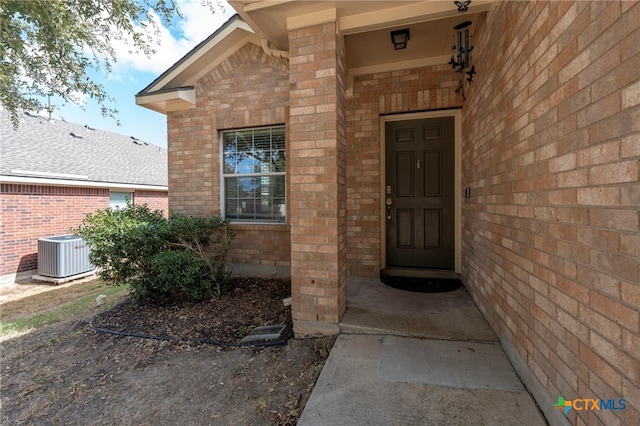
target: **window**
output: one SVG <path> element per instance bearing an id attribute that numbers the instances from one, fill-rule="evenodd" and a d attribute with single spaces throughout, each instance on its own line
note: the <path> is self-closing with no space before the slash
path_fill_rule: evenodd
<path id="1" fill-rule="evenodd" d="M 285 223 L 286 219 L 285 174 L 285 129 L 284 126 L 228 131 L 222 132 L 222 154 L 224 216 L 232 221 L 253 222 Z"/>
<path id="2" fill-rule="evenodd" d="M 127 200 L 133 200 L 132 193 L 126 192 L 118 192 L 110 191 L 109 196 L 109 206 L 114 209 L 126 208 L 127 204 L 126 203 Z"/>

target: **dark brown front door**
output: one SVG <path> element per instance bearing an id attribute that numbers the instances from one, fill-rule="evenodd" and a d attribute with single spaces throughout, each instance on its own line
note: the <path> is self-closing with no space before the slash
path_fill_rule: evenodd
<path id="1" fill-rule="evenodd" d="M 387 267 L 398 267 L 454 270 L 455 254 L 454 217 L 454 117 L 434 118 L 387 122 L 385 128 L 386 154 L 385 210 L 386 224 L 386 257 Z"/>

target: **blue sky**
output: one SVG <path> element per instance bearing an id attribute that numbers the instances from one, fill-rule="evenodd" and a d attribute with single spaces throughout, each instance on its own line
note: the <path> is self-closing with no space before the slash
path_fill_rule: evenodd
<path id="1" fill-rule="evenodd" d="M 207 5 L 203 6 L 201 0 L 178 0 L 184 18 L 174 20 L 171 27 L 162 29 L 159 44 L 155 48 L 157 52 L 150 58 L 144 56 L 130 54 L 126 45 L 114 45 L 118 59 L 110 74 L 96 76 L 95 80 L 103 84 L 106 90 L 118 102 L 108 105 L 120 111 L 117 115 L 118 125 L 116 119 L 102 117 L 99 106 L 91 100 L 79 100 L 85 109 L 73 104 L 62 105 L 60 100 L 53 98 L 51 101 L 55 109 L 53 118 L 63 118 L 68 121 L 126 135 L 133 136 L 156 145 L 166 148 L 166 116 L 139 106 L 135 105 L 135 95 L 171 66 L 196 45 L 207 37 L 236 12 L 223 0 L 224 10 L 216 9 L 213 14 Z"/>

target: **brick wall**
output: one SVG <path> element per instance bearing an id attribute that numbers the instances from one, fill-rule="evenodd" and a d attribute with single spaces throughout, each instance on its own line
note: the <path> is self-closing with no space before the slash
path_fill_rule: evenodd
<path id="1" fill-rule="evenodd" d="M 231 263 L 236 263 L 252 265 L 261 265 L 271 267 L 289 267 L 291 250 L 288 228 L 281 225 L 270 225 L 262 224 L 258 225 L 248 224 L 233 224 L 231 227 L 236 236 L 232 243 L 231 258 Z M 266 271 L 273 271 L 273 268 L 267 268 Z"/>
<path id="2" fill-rule="evenodd" d="M 219 130 L 235 129 L 287 123 L 288 107 L 288 66 L 286 61 L 266 55 L 260 46 L 248 43 L 199 80 L 196 86 L 196 109 L 172 112 L 167 115 L 168 125 L 169 208 L 188 215 L 205 215 L 220 214 L 220 161 Z M 233 226 L 236 237 L 231 246 L 231 258 L 233 263 L 260 264 L 271 266 L 287 266 L 290 258 L 289 225 L 253 225 L 243 224 Z"/>
<path id="3" fill-rule="evenodd" d="M 169 212 L 168 207 L 168 191 L 148 191 L 138 190 L 134 192 L 134 203 L 138 205 L 146 205 L 152 210 L 158 210 L 162 211 L 164 216 L 168 217 Z"/>
<path id="4" fill-rule="evenodd" d="M 346 72 L 344 62 L 344 48 L 341 38 L 336 35 L 336 23 L 326 23 L 289 32 L 290 56 L 290 153 L 289 157 L 291 245 L 292 311 L 295 333 L 320 332 L 337 333 L 337 324 L 346 307 L 346 149 L 345 92 Z"/>
<path id="5" fill-rule="evenodd" d="M 381 267 L 380 261 L 381 245 L 380 201 L 381 183 L 380 171 L 382 155 L 380 151 L 380 115 L 385 114 L 415 112 L 460 107 L 461 98 L 454 92 L 458 82 L 449 65 L 440 65 L 413 69 L 356 76 L 354 80 L 353 94 L 347 101 L 347 176 L 348 260 L 349 274 L 355 276 L 378 277 Z"/>
<path id="6" fill-rule="evenodd" d="M 640 88 L 640 2 L 502 2 L 494 4 L 485 22 L 475 27 L 475 62 L 479 73 L 464 106 L 463 187 L 471 187 L 472 198 L 463 203 L 463 278 L 494 331 L 508 339 L 554 401 L 561 395 L 568 400 L 579 398 L 626 399 L 626 410 L 570 411 L 568 416 L 572 424 L 630 425 L 640 423 L 640 238 L 639 234 Z"/>
<path id="7" fill-rule="evenodd" d="M 0 184 L 0 283 L 13 281 L 14 274 L 37 269 L 37 238 L 70 233 L 70 229 L 79 225 L 86 214 L 109 207 L 109 189 L 11 184 Z M 152 200 L 156 208 L 166 210 L 166 196 L 161 193 L 155 196 L 153 191 L 146 191 L 141 198 L 138 191 L 134 195 L 135 203 L 142 204 L 141 199 Z"/>

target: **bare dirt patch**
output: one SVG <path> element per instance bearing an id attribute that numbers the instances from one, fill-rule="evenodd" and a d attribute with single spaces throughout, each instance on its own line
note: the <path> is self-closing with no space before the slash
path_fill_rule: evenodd
<path id="1" fill-rule="evenodd" d="M 290 325 L 290 309 L 282 306 L 282 298 L 288 296 L 289 281 L 245 279 L 236 282 L 236 289 L 226 296 L 203 303 L 168 304 L 160 307 L 131 305 L 127 300 L 95 318 L 94 325 L 110 329 L 170 338 L 174 341 L 122 337 L 96 332 L 87 325 L 92 317 L 84 317 L 46 327 L 2 344 L 1 424 L 76 424 L 81 425 L 116 424 L 157 425 L 163 424 L 208 425 L 245 425 L 296 424 L 335 339 L 327 337 L 290 340 L 284 345 L 255 348 L 225 347 L 196 343 L 194 339 L 235 343 L 254 326 L 285 323 Z"/>

